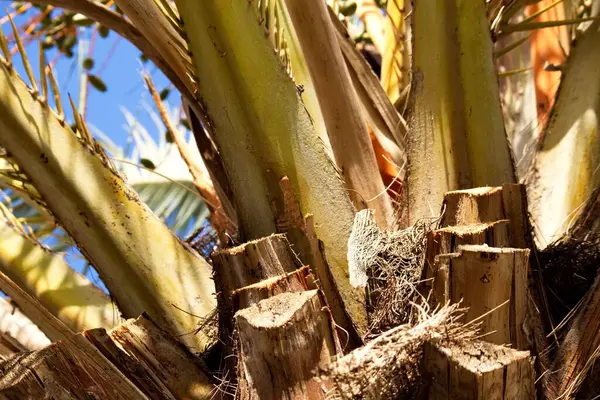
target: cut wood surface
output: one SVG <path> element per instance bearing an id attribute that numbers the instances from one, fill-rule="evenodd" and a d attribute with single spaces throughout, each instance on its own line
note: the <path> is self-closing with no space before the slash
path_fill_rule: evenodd
<path id="1" fill-rule="evenodd" d="M 463 343 L 459 342 L 445 345 L 426 343 L 425 348 L 425 367 L 426 373 L 431 380 L 428 388 L 429 400 L 455 399 L 459 400 L 476 400 L 499 399 L 524 400 L 535 399 L 535 374 L 533 366 L 533 360 L 528 351 L 520 351 L 480 341 L 471 341 Z"/>
<path id="2" fill-rule="evenodd" d="M 451 226 L 466 225 L 498 221 L 504 218 L 502 203 L 502 187 L 482 187 L 473 189 L 459 190 L 447 192 L 444 197 L 443 206 L 444 213 L 441 222 L 441 226 Z"/>
<path id="3" fill-rule="evenodd" d="M 102 354 L 112 363 L 118 366 L 125 376 L 132 382 L 147 396 L 152 399 L 163 400 L 174 400 L 176 399 L 160 379 L 150 370 L 139 361 L 126 352 L 113 341 L 105 329 L 99 328 L 98 329 L 88 330 L 83 333 L 86 338 L 99 349 Z"/>
<path id="4" fill-rule="evenodd" d="M 26 351 L 19 342 L 9 335 L 5 333 L 0 333 L 0 361 L 3 361 L 12 356 L 20 352 Z"/>
<path id="5" fill-rule="evenodd" d="M 239 311 L 235 317 L 240 343 L 240 359 L 244 381 L 238 390 L 239 399 L 325 399 L 332 386 L 327 380 L 319 381 L 315 377 L 319 369 L 328 364 L 339 351 L 339 344 L 336 337 L 331 316 L 328 309 L 323 307 L 324 303 L 318 290 L 296 293 L 286 293 L 264 300 L 253 306 Z"/>
<path id="6" fill-rule="evenodd" d="M 225 359 L 229 369 L 235 369 L 236 362 L 233 357 L 229 357 L 232 353 L 234 326 L 233 317 L 236 311 L 233 306 L 231 296 L 235 290 L 258 283 L 264 280 L 281 276 L 294 271 L 298 268 L 299 262 L 292 250 L 288 241 L 284 235 L 273 235 L 252 241 L 233 248 L 225 249 L 212 255 L 215 285 L 217 292 L 217 298 L 219 318 L 219 338 L 225 349 Z"/>
<path id="7" fill-rule="evenodd" d="M 434 285 L 435 298 L 440 305 L 449 301 L 453 303 L 461 302 L 461 307 L 468 307 L 465 317 L 467 321 L 480 319 L 484 340 L 498 344 L 510 344 L 517 349 L 526 349 L 530 347 L 525 336 L 524 325 L 527 313 L 528 296 L 527 291 L 527 278 L 529 249 L 497 248 L 475 245 L 459 246 L 457 253 L 438 256 L 433 273 L 435 278 Z"/>
<path id="8" fill-rule="evenodd" d="M 443 254 L 455 253 L 460 245 L 487 245 L 493 247 L 508 247 L 509 243 L 508 220 L 503 220 L 494 223 L 478 224 L 459 226 L 451 226 L 428 232 L 425 263 L 423 272 L 424 286 L 422 293 L 427 294 L 431 285 L 431 279 L 436 257 Z"/>
<path id="9" fill-rule="evenodd" d="M 299 265 L 299 261 L 294 254 L 287 239 L 284 235 L 274 235 L 252 241 L 236 247 L 223 250 L 212 255 L 213 263 L 214 277 L 219 307 L 219 311 L 224 318 L 231 320 L 232 314 L 230 297 L 232 292 L 243 287 L 258 283 L 263 280 L 283 275 L 295 271 Z M 226 315 L 223 313 L 231 313 Z"/>
<path id="10" fill-rule="evenodd" d="M 161 329 L 145 315 L 135 320 L 130 320 L 115 329 L 109 334 L 102 328 L 87 331 L 73 337 L 79 343 L 85 343 L 100 351 L 95 353 L 87 353 L 68 340 L 60 340 L 40 350 L 15 354 L 0 364 L 0 399 L 83 399 L 111 400 L 115 399 L 198 400 L 221 398 L 221 393 L 216 391 L 214 383 L 209 377 L 200 359 L 193 355 L 173 337 Z"/>
<path id="11" fill-rule="evenodd" d="M 210 398 L 213 394 L 213 383 L 203 366 L 200 359 L 194 356 L 173 337 L 162 330 L 152 321 L 145 314 L 135 320 L 130 320 L 111 331 L 110 336 L 123 350 L 137 360 L 159 378 L 177 399 L 196 400 Z M 190 336 L 196 332 L 189 332 Z"/>
<path id="12" fill-rule="evenodd" d="M 455 228 L 464 225 L 472 226 L 484 223 L 495 223 L 502 220 L 508 220 L 509 239 L 508 246 L 523 249 L 532 249 L 533 243 L 528 215 L 527 199 L 524 184 L 506 184 L 500 187 L 486 187 L 448 192 L 444 197 L 443 216 L 439 226 Z M 550 329 L 548 321 L 549 314 L 543 277 L 537 263 L 533 263 L 529 270 L 527 277 L 527 283 L 529 287 L 527 303 L 530 330 L 532 335 L 537 356 L 538 372 L 541 373 L 550 367 L 551 361 L 547 351 L 548 345 L 547 333 Z M 428 252 L 428 259 L 432 260 L 435 256 L 435 252 L 449 247 L 445 244 L 428 243 L 431 248 Z M 487 242 L 489 246 L 502 247 L 507 243 L 498 243 Z M 434 271 L 425 271 L 430 278 Z M 426 268 L 431 268 L 431 260 Z M 485 238 L 491 242 L 493 238 Z"/>
<path id="13" fill-rule="evenodd" d="M 232 292 L 231 296 L 234 313 L 241 309 L 249 307 L 267 298 L 272 297 L 285 292 L 299 292 L 317 289 L 316 284 L 308 266 L 304 266 L 296 271 L 280 276 L 264 280 L 258 283 L 241 288 Z"/>
<path id="14" fill-rule="evenodd" d="M 289 243 L 284 235 L 272 235 L 232 248 L 223 250 L 213 255 L 215 280 L 222 287 L 217 287 L 217 290 L 230 292 L 236 289 L 256 283 L 266 279 L 294 271 L 298 266 L 298 261 L 291 249 Z"/>
<path id="15" fill-rule="evenodd" d="M 114 400 L 147 399 L 140 391 L 136 394 L 126 387 L 119 384 L 111 373 L 100 365 L 89 361 L 84 354 L 68 342 L 59 341 L 39 351 L 18 354 L 0 364 L 0 398 L 13 400 L 54 399 L 81 399 Z"/>
<path id="16" fill-rule="evenodd" d="M 21 289 L 5 275 L 0 272 L 0 290 L 17 301 L 24 312 L 28 315 L 35 315 L 38 326 L 43 327 L 43 331 L 53 340 L 60 340 L 65 344 L 47 347 L 37 352 L 16 354 L 15 357 L 26 357 L 29 353 L 28 361 L 38 364 L 46 358 L 55 355 L 54 350 L 47 351 L 53 349 L 60 348 L 62 354 L 57 357 L 69 360 L 67 364 L 71 363 L 75 366 L 82 363 L 88 368 L 81 372 L 86 375 L 100 373 L 102 379 L 106 380 L 109 384 L 118 388 L 119 392 L 125 394 L 125 399 L 146 399 L 143 393 L 134 385 L 87 340 L 80 334 L 75 334 L 63 323 L 45 309 L 37 300 L 26 293 Z M 10 394 L 12 390 L 28 390 L 29 386 L 26 382 L 21 386 L 23 381 L 15 378 L 32 369 L 23 370 L 13 370 L 13 368 L 21 368 L 21 363 L 17 362 L 16 364 L 6 364 L 4 371 L 0 376 L 0 394 L 6 389 Z M 116 395 L 111 397 L 102 397 L 98 395 L 97 399 L 118 399 L 123 398 Z M 42 374 L 47 374 L 45 364 L 40 367 Z M 39 383 L 45 381 L 35 377 L 31 378 Z M 63 378 L 57 375 L 57 382 L 61 382 Z M 57 369 L 58 375 L 64 372 Z M 32 399 L 44 398 L 33 396 Z M 29 398 L 25 397 L 17 397 L 17 399 Z M 50 372 L 55 368 L 49 367 Z M 15 373 L 8 373 L 9 369 Z M 36 382 L 31 384 L 36 386 Z"/>
<path id="17" fill-rule="evenodd" d="M 511 246 L 517 248 L 531 248 L 531 243 L 527 213 L 526 198 L 523 185 L 517 184 L 507 184 L 497 187 L 485 187 L 447 192 L 444 197 L 443 208 L 444 213 L 440 223 L 442 227 L 478 224 L 483 223 L 492 223 L 502 220 L 509 220 L 510 238 Z"/>

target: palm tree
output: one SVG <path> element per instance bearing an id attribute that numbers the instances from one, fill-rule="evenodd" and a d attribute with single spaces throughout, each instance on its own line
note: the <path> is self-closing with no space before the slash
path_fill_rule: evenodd
<path id="1" fill-rule="evenodd" d="M 192 153 L 149 78 L 145 79 L 174 145 L 155 146 L 128 113 L 136 148 L 129 161 L 89 126 L 72 100 L 73 125 L 67 124 L 66 105 L 41 50 L 39 76 L 32 71 L 18 27 L 10 20 L 29 84 L 17 73 L 7 39 L 1 35 L 0 108 L 1 186 L 7 190 L 0 248 L 0 287 L 54 344 L 31 353 L 16 353 L 0 365 L 0 393 L 10 398 L 181 398 L 237 397 L 246 398 L 383 398 L 408 396 L 550 398 L 594 395 L 594 363 L 598 353 L 597 238 L 599 82 L 596 76 L 599 2 L 534 2 L 497 0 L 485 2 L 402 0 L 347 2 L 308 0 L 195 1 L 191 0 L 37 0 L 43 45 L 55 46 L 68 56 L 77 40 L 76 25 L 112 30 L 129 40 L 166 75 L 179 93 L 196 149 Z M 533 88 L 542 72 L 531 73 L 519 54 L 537 58 L 540 43 L 521 34 L 563 25 L 563 50 L 573 46 L 564 65 L 548 65 L 544 72 L 561 71 L 560 86 L 551 110 L 541 110 L 523 88 Z M 75 244 L 106 285 L 107 293 L 76 272 L 43 241 L 51 232 Z M 381 85 L 346 29 L 354 11 L 383 56 Z M 191 223 L 201 225 L 209 211 L 218 251 L 204 257 L 174 233 Z M 399 193 L 384 184 L 370 133 L 395 162 Z M 563 282 L 547 279 L 568 274 L 563 271 L 585 271 L 588 281 L 568 284 L 578 290 L 565 310 L 556 305 Z M 516 131 L 532 118 L 546 123 L 538 133 Z M 567 20 L 539 18 L 558 8 Z M 105 85 L 97 76 L 82 76 L 100 90 Z M 179 150 L 182 159 L 169 158 L 166 147 Z M 130 165 L 139 158 L 147 169 L 141 173 Z M 69 11 L 49 18 L 55 6 Z M 168 185 L 154 177 L 170 175 Z M 182 171 L 183 179 L 166 171 Z M 380 19 L 384 5 L 389 19 Z"/>

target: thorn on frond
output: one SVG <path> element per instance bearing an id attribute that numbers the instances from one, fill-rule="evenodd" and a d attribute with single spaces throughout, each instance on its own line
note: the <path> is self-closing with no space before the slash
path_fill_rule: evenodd
<path id="1" fill-rule="evenodd" d="M 24 46 L 19 34 L 18 30 L 11 15 L 7 11 L 8 18 L 10 22 L 15 39 L 17 47 L 22 59 L 23 65 L 29 80 L 33 95 L 36 96 L 39 94 L 39 90 L 37 84 L 32 68 L 24 48 Z"/>
<path id="2" fill-rule="evenodd" d="M 56 80 L 51 66 L 48 66 L 48 75 L 53 93 L 54 97 L 55 105 L 57 114 L 60 124 L 64 126 L 65 121 L 65 117 L 64 110 L 62 106 L 62 102 L 58 85 Z"/>
<path id="3" fill-rule="evenodd" d="M 84 121 L 83 120 L 81 115 L 77 109 L 73 101 L 71 96 L 69 94 L 69 100 L 73 113 L 75 120 L 77 133 L 79 133 L 79 137 L 83 140 L 84 143 L 93 147 L 94 142 L 92 137 Z"/>
<path id="4" fill-rule="evenodd" d="M 167 0 L 154 0 L 155 4 L 159 10 L 167 20 L 171 26 L 177 33 L 179 37 L 173 37 L 174 41 L 181 49 L 186 50 L 187 35 L 183 27 L 183 23 L 181 19 L 171 5 Z"/>
<path id="5" fill-rule="evenodd" d="M 0 49 L 1 49 L 3 54 L 4 54 L 5 61 L 9 69 L 12 68 L 12 55 L 8 47 L 7 40 L 1 28 L 0 30 Z"/>
<path id="6" fill-rule="evenodd" d="M 264 27 L 265 31 L 265 35 L 270 41 L 273 46 L 274 53 L 278 56 L 282 68 L 293 81 L 291 59 L 287 41 L 285 39 L 285 32 L 280 20 L 278 6 L 278 0 L 261 0 L 257 2 L 254 2 L 253 6 L 257 14 L 257 21 L 260 26 Z"/>
<path id="7" fill-rule="evenodd" d="M 39 41 L 39 57 L 40 75 L 40 79 L 42 90 L 42 96 L 41 101 L 46 104 L 48 100 L 48 84 L 46 76 L 46 61 L 43 46 L 41 41 Z"/>

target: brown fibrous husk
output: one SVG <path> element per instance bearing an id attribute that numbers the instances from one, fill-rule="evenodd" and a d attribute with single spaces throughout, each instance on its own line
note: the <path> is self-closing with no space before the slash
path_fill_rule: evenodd
<path id="1" fill-rule="evenodd" d="M 555 323 L 562 321 L 587 293 L 595 280 L 600 264 L 600 246 L 598 240 L 580 239 L 571 238 L 552 243 L 543 250 L 537 253 L 536 257 L 542 270 L 544 281 L 547 287 L 548 299 L 553 319 Z"/>
<path id="2" fill-rule="evenodd" d="M 421 275 L 425 259 L 427 233 L 437 225 L 438 220 L 423 220 L 404 230 L 389 232 L 379 229 L 374 220 L 372 210 L 362 210 L 356 214 L 352 231 L 348 244 L 348 259 L 351 278 L 359 286 L 366 284 L 369 315 L 369 334 L 377 334 L 393 327 L 409 322 L 412 308 L 410 304 L 418 295 L 417 288 Z"/>

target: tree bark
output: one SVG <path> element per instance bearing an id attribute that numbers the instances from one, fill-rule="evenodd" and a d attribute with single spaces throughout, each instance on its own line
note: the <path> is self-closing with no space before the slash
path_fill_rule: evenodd
<path id="1" fill-rule="evenodd" d="M 527 351 L 519 351 L 479 341 L 457 342 L 445 345 L 426 343 L 425 348 L 425 373 L 429 379 L 428 396 L 430 400 L 454 399 L 459 400 L 476 400 L 499 399 L 524 400 L 535 399 L 535 374 L 533 366 L 533 359 Z"/>
<path id="2" fill-rule="evenodd" d="M 333 386 L 328 380 L 318 381 L 315 376 L 319 368 L 329 363 L 332 357 L 339 353 L 340 349 L 330 312 L 324 305 L 323 299 L 317 289 L 298 293 L 284 293 L 262 301 L 251 307 L 239 311 L 235 316 L 240 342 L 240 360 L 245 380 L 238 390 L 239 399 L 324 399 Z"/>

